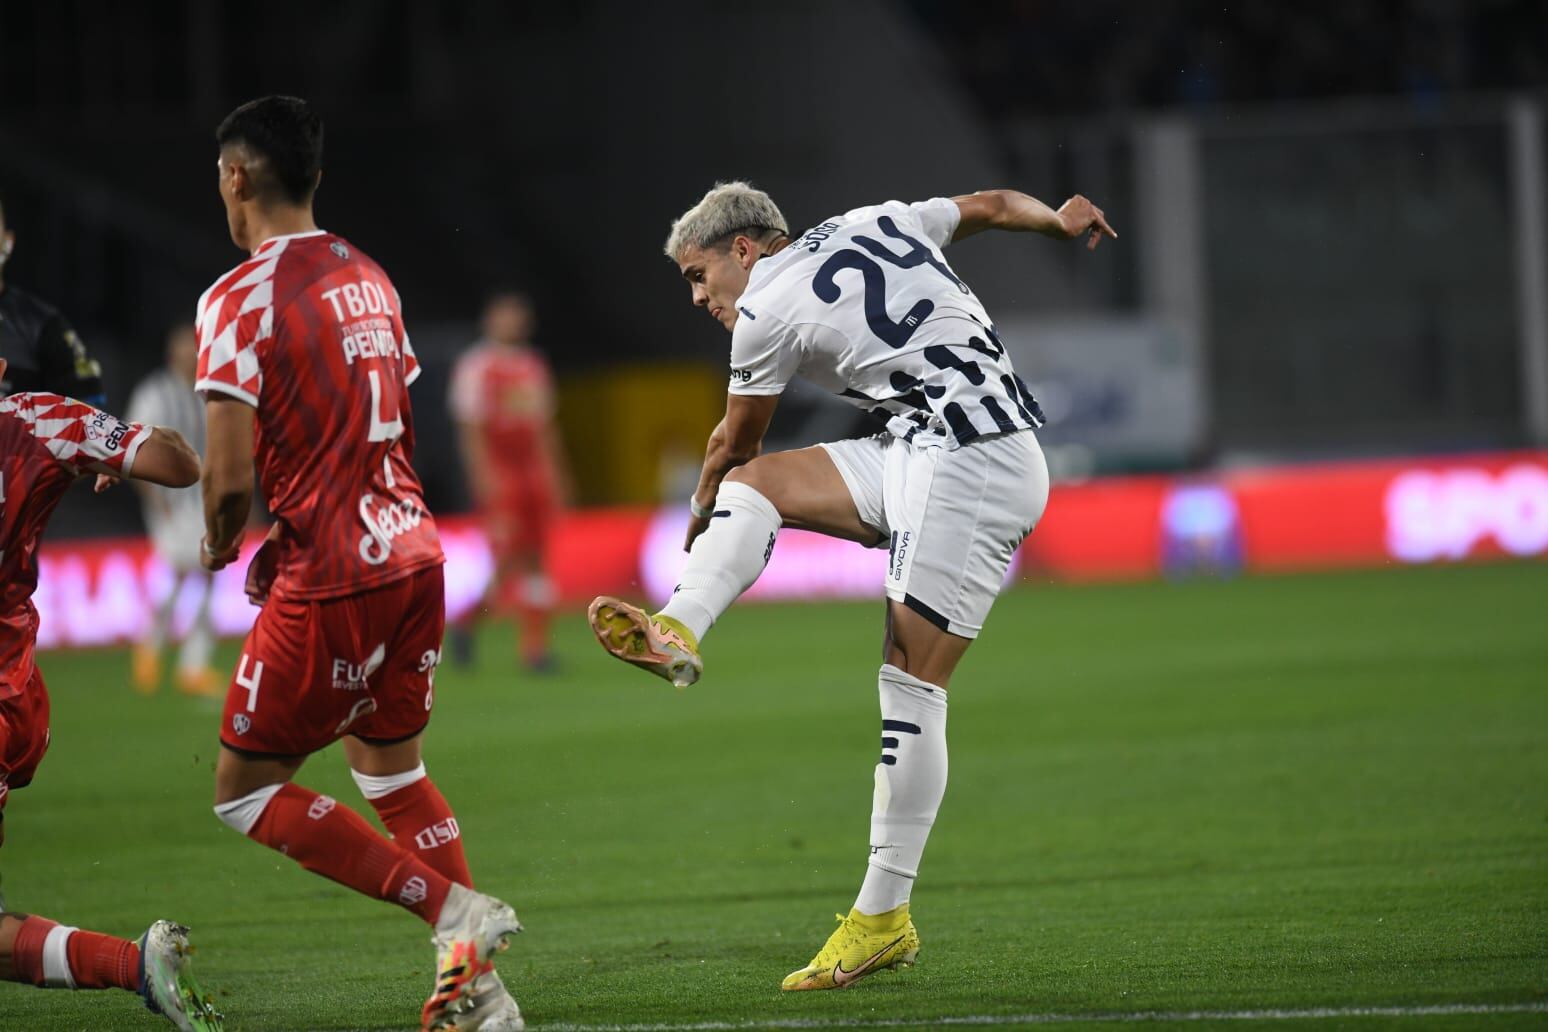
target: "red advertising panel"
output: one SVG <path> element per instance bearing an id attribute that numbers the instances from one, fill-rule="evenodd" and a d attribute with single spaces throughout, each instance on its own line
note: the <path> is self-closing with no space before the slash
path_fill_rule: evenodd
<path id="1" fill-rule="evenodd" d="M 1231 472 L 1211 477 L 1127 477 L 1054 487 L 1046 517 L 1020 551 L 1021 575 L 1030 579 L 1089 580 L 1342 567 L 1548 556 L 1548 451 L 1348 463 Z M 196 600 L 139 538 L 47 543 L 40 555 L 41 646 L 102 644 L 130 640 L 141 634 L 156 601 L 181 590 L 174 632 L 190 621 Z M 685 512 L 674 508 L 588 510 L 568 514 L 557 529 L 550 565 L 562 601 L 572 606 L 605 592 L 658 602 L 669 595 L 680 565 Z M 792 530 L 783 534 L 765 573 L 748 599 L 880 598 L 887 554 Z M 458 616 L 481 597 L 492 568 L 488 545 L 473 520 L 454 517 L 439 520 L 447 562 L 447 602 L 450 615 Z M 211 616 L 221 634 L 243 634 L 256 614 L 241 591 L 246 558 L 217 576 Z"/>

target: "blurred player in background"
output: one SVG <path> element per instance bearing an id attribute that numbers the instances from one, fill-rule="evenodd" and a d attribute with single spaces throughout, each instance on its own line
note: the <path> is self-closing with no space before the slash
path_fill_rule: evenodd
<path id="1" fill-rule="evenodd" d="M 0 197 L 0 358 L 8 362 L 8 371 L 0 382 L 0 394 L 27 391 L 47 391 L 75 398 L 97 406 L 104 404 L 100 366 L 87 353 L 79 337 L 57 310 L 37 297 L 6 281 L 6 266 L 14 253 L 16 242 L 15 234 L 6 223 L 4 200 Z"/>
<path id="2" fill-rule="evenodd" d="M 219 185 L 233 242 L 252 256 L 216 281 L 199 302 L 196 326 L 201 341 L 196 388 L 207 397 L 203 563 L 213 572 L 238 559 L 252 498 L 255 469 L 276 522 L 247 570 L 247 594 L 262 607 L 230 682 L 220 734 L 215 812 L 225 824 L 313 871 L 366 895 L 403 906 L 435 929 L 436 983 L 421 1015 L 423 1029 L 504 1031 L 522 1027 L 520 1012 L 493 967 L 492 956 L 520 926 L 510 906 L 473 890 L 456 817 L 425 771 L 420 742 L 430 717 L 444 622 L 443 552 L 411 461 L 415 439 L 407 388 L 421 372 L 404 328 L 398 294 L 383 270 L 350 243 L 315 226 L 312 201 L 321 175 L 323 123 L 304 100 L 269 96 L 238 107 L 218 126 Z M 355 782 L 392 836 L 386 839 L 355 811 L 292 781 L 308 756 L 341 739 Z"/>
<path id="3" fill-rule="evenodd" d="M 540 671 L 550 668 L 548 628 L 555 593 L 547 571 L 547 551 L 550 534 L 568 489 L 555 418 L 556 407 L 551 373 L 541 353 L 532 344 L 536 318 L 527 295 L 507 291 L 489 299 L 483 317 L 483 339 L 463 353 L 452 372 L 449 406 L 457 426 L 461 455 L 471 497 L 478 508 L 494 558 L 494 571 L 482 599 L 452 632 L 453 656 L 459 663 L 471 658 L 470 625 L 488 611 L 515 607 L 520 619 L 520 651 L 527 668 Z"/>
<path id="4" fill-rule="evenodd" d="M 0 846 L 5 840 L 4 812 L 11 792 L 31 783 L 50 743 L 48 691 L 33 657 L 40 616 L 31 599 L 37 584 L 36 548 L 49 518 L 73 481 L 86 473 L 109 478 L 127 477 L 172 487 L 187 487 L 199 478 L 198 457 L 174 430 L 126 422 L 84 403 L 53 393 L 21 393 L 0 398 Z M 118 988 L 141 995 L 147 1007 L 186 1031 L 220 1029 L 220 1019 L 194 983 L 187 967 L 187 928 L 158 920 L 136 942 L 60 924 L 40 916 L 6 912 L 0 901 L 0 979 L 53 988 L 82 989 Z M 8 364 L 0 358 L 0 379 Z"/>
<path id="5" fill-rule="evenodd" d="M 1040 519 L 1048 497 L 1048 472 L 1034 432 L 1043 416 L 1006 354 L 983 304 L 945 262 L 947 244 L 987 229 L 1034 232 L 1061 239 L 1087 238 L 1089 248 L 1113 233 L 1094 204 L 1076 195 L 1057 211 L 1017 191 L 993 191 L 908 204 L 889 202 L 834 215 L 795 238 L 770 196 L 741 182 L 716 186 L 673 225 L 665 250 L 690 286 L 692 300 L 732 334 L 726 416 L 710 437 L 686 539 L 690 553 L 671 601 L 654 616 L 612 597 L 595 599 L 588 614 L 598 639 L 610 653 L 684 687 L 702 673 L 699 644 L 712 625 L 764 570 L 783 525 L 890 549 L 882 662 L 877 681 L 881 712 L 881 755 L 875 770 L 869 858 L 852 910 L 809 963 L 783 979 L 785 990 L 841 989 L 880 969 L 911 965 L 921 944 L 910 914 L 910 892 L 947 783 L 946 717 L 949 679 L 986 619 L 1016 550 Z M 764 455 L 762 443 L 781 394 L 798 374 L 876 416 L 886 430 L 877 436 Z M 771 648 L 800 649 L 800 642 L 769 642 Z"/>
<path id="6" fill-rule="evenodd" d="M 179 690 L 192 695 L 218 695 L 222 687 L 210 662 L 215 641 L 210 622 L 211 575 L 199 564 L 199 542 L 203 534 L 203 505 L 199 490 L 166 488 L 146 483 L 135 483 L 142 500 L 144 518 L 154 549 L 174 574 L 171 589 L 154 614 L 146 635 L 133 650 L 132 671 L 135 687 L 146 694 L 156 691 L 161 679 L 161 652 L 170 636 L 173 619 L 185 584 L 192 583 L 197 595 L 195 612 L 179 652 L 176 679 Z M 165 425 L 177 430 L 201 456 L 204 448 L 204 408 L 194 389 L 198 357 L 198 341 L 191 324 L 174 326 L 166 340 L 166 366 L 141 381 L 129 399 L 128 419 L 137 422 Z"/>

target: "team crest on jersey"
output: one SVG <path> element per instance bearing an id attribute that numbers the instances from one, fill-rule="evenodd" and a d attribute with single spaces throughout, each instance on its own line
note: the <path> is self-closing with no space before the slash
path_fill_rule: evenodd
<path id="1" fill-rule="evenodd" d="M 346 245 L 339 241 L 331 241 L 329 246 L 331 251 L 339 258 L 345 260 L 349 259 L 350 253 Z"/>
<path id="2" fill-rule="evenodd" d="M 232 720 L 233 728 L 238 736 L 244 735 L 251 729 L 251 720 L 246 714 L 238 713 L 233 716 Z"/>

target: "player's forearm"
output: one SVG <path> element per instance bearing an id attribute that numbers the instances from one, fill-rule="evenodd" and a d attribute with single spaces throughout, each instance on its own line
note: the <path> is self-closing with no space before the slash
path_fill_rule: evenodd
<path id="1" fill-rule="evenodd" d="M 250 479 L 242 486 L 232 483 L 221 483 L 206 474 L 203 489 L 206 529 L 205 539 L 209 550 L 216 553 L 228 551 L 244 530 L 252 504 L 252 488 Z"/>
<path id="2" fill-rule="evenodd" d="M 550 484 L 555 486 L 561 506 L 568 507 L 574 503 L 574 486 L 573 477 L 557 429 L 553 423 L 549 423 L 545 428 L 542 439 L 542 447 Z"/>
<path id="3" fill-rule="evenodd" d="M 458 448 L 471 501 L 477 506 L 483 507 L 488 494 L 488 480 L 490 468 L 481 428 L 475 424 L 460 421 L 457 425 Z"/>
<path id="4" fill-rule="evenodd" d="M 181 434 L 171 428 L 158 426 L 152 428 L 149 436 L 140 447 L 128 475 L 135 480 L 176 488 L 188 487 L 197 482 L 200 475 L 199 457 Z"/>
<path id="5" fill-rule="evenodd" d="M 1061 215 L 1056 211 L 1036 198 L 1016 190 L 986 190 L 955 199 L 961 210 L 961 216 L 954 240 L 988 229 L 1016 232 L 1033 232 L 1065 240 L 1071 235 Z"/>
<path id="6" fill-rule="evenodd" d="M 256 411 L 240 401 L 213 397 L 206 405 L 206 450 L 202 480 L 202 486 L 206 523 L 206 548 L 215 553 L 228 552 L 241 536 L 251 510 L 254 477 L 253 446 Z"/>
<path id="7" fill-rule="evenodd" d="M 761 442 L 739 441 L 729 434 L 724 421 L 711 433 L 698 487 L 694 496 L 695 500 L 702 508 L 712 507 L 722 481 L 731 470 L 756 458 L 761 450 Z"/>

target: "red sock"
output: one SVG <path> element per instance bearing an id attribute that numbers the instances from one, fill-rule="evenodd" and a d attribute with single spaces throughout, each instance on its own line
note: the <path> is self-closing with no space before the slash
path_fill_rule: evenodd
<path id="1" fill-rule="evenodd" d="M 12 964 L 17 981 L 42 987 L 46 984 L 43 962 L 43 947 L 49 933 L 57 923 L 38 916 L 27 916 L 15 936 L 12 947 Z"/>
<path id="2" fill-rule="evenodd" d="M 77 989 L 95 989 L 118 988 L 137 993 L 139 986 L 138 972 L 140 953 L 136 943 L 99 933 L 77 929 L 69 932 L 63 952 L 68 971 L 47 971 L 44 958 L 46 942 L 58 923 L 41 917 L 29 916 L 23 920 L 12 945 L 12 964 L 17 980 L 38 986 L 65 985 L 66 973 Z"/>
<path id="3" fill-rule="evenodd" d="M 549 650 L 548 637 L 548 628 L 551 614 L 547 605 L 537 605 L 523 599 L 519 605 L 521 649 L 524 661 L 530 664 L 539 662 L 546 658 Z"/>
<path id="4" fill-rule="evenodd" d="M 95 932 L 77 929 L 68 939 L 66 951 L 71 972 L 78 989 L 118 988 L 133 992 L 140 990 L 138 973 L 140 953 L 137 943 Z"/>
<path id="5" fill-rule="evenodd" d="M 453 882 L 472 889 L 473 884 L 460 835 L 460 827 L 449 805 L 429 777 L 422 777 L 410 784 L 370 801 L 395 842 L 405 849 L 411 850 L 426 864 Z"/>
<path id="6" fill-rule="evenodd" d="M 327 797 L 289 782 L 272 797 L 248 836 L 289 856 L 301 866 L 371 897 L 399 904 L 434 925 L 452 882 L 411 852 L 377 834 L 361 815 Z"/>

